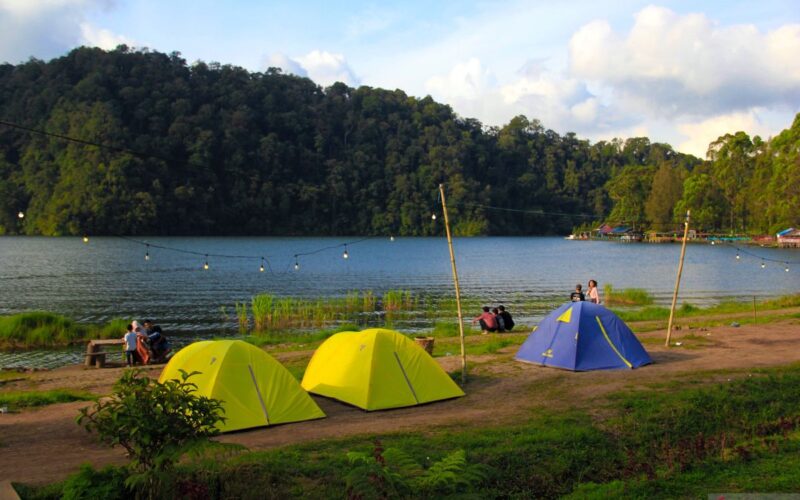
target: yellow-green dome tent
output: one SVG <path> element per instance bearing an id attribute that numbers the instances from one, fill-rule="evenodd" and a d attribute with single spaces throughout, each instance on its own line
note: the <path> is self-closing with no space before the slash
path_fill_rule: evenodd
<path id="1" fill-rule="evenodd" d="M 371 329 L 358 332 L 342 332 L 331 337 L 318 347 L 308 366 L 301 386 L 312 393 L 336 399 L 367 410 L 377 410 L 410 406 L 463 396 L 463 392 L 432 357 L 419 346 L 404 335 L 395 331 L 383 329 Z"/>
<path id="2" fill-rule="evenodd" d="M 189 373 L 196 371 L 201 373 L 191 377 L 189 381 L 197 385 L 197 394 L 223 401 L 226 421 L 218 427 L 224 432 L 256 427 L 322 418 L 326 416 L 286 368 L 264 351 L 248 343 L 237 340 L 198 341 L 187 346 L 174 355 L 162 372 L 159 381 L 163 382 L 170 379 L 181 379 L 179 368 Z"/>

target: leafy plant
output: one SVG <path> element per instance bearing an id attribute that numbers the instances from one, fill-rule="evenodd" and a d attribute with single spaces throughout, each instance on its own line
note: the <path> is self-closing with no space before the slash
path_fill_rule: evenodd
<path id="1" fill-rule="evenodd" d="M 94 406 L 81 409 L 77 422 L 89 432 L 97 432 L 101 440 L 113 446 L 123 446 L 132 460 L 131 465 L 135 470 L 144 471 L 159 469 L 169 469 L 192 444 L 202 441 L 218 433 L 217 424 L 224 421 L 222 403 L 218 400 L 192 394 L 198 387 L 187 380 L 198 372 L 187 373 L 181 369 L 182 380 L 171 380 L 161 383 L 144 376 L 142 370 L 127 370 L 115 385 L 111 398 L 99 400 Z"/>
<path id="2" fill-rule="evenodd" d="M 380 440 L 376 439 L 372 453 L 348 451 L 347 458 L 352 468 L 346 476 L 347 496 L 351 499 L 396 498 L 405 496 L 422 497 L 438 497 L 442 495 L 468 492 L 487 479 L 487 467 L 481 464 L 473 465 L 467 463 L 465 450 L 456 450 L 425 469 L 400 449 L 394 448 L 384 449 Z"/>

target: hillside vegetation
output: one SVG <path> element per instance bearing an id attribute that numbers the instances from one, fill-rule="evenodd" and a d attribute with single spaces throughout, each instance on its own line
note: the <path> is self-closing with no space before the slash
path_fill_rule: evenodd
<path id="1" fill-rule="evenodd" d="M 676 215 L 691 207 L 699 224 L 710 229 L 763 231 L 798 223 L 800 121 L 769 142 L 739 132 L 724 136 L 710 146 L 710 162 L 703 161 L 642 137 L 589 143 L 573 134 L 559 135 L 535 119 L 518 116 L 499 129 L 457 115 L 449 106 L 396 91 L 336 84 L 324 89 L 309 80 L 270 69 L 262 73 L 216 63 L 187 63 L 179 53 L 165 54 L 121 46 L 112 51 L 83 47 L 48 62 L 33 59 L 21 65 L 0 65 L 0 130 L 0 234 L 170 234 L 326 235 L 357 234 L 440 235 L 441 223 L 430 219 L 438 206 L 436 185 L 445 181 L 456 234 L 549 234 L 569 232 L 578 223 L 604 220 L 671 229 Z M 63 139 L 60 135 L 109 146 L 100 148 Z"/>

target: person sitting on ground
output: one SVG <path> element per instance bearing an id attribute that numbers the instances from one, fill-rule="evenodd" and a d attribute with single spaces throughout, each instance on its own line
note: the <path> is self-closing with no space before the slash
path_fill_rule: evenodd
<path id="1" fill-rule="evenodd" d="M 583 301 L 585 301 L 585 296 L 583 292 L 582 291 L 582 285 L 580 284 L 576 284 L 576 286 L 575 290 L 570 296 L 570 300 L 574 302 Z"/>
<path id="2" fill-rule="evenodd" d="M 597 283 L 594 279 L 588 281 L 587 299 L 588 301 L 596 304 L 600 304 L 599 293 L 597 287 Z"/>
<path id="3" fill-rule="evenodd" d="M 499 309 L 495 307 L 495 308 L 492 309 L 492 314 L 494 315 L 497 326 L 497 330 L 500 334 L 506 331 L 504 319 L 499 313 Z"/>
<path id="4" fill-rule="evenodd" d="M 148 337 L 143 333 L 143 329 L 135 319 L 132 323 L 133 330 L 136 335 L 136 350 L 140 360 L 144 365 L 149 364 L 151 354 L 148 342 Z"/>
<path id="5" fill-rule="evenodd" d="M 123 338 L 125 345 L 126 365 L 131 368 L 135 363 L 137 359 L 137 338 L 136 334 L 133 330 L 132 324 L 127 324 L 127 332 Z"/>
<path id="6" fill-rule="evenodd" d="M 154 358 L 159 359 L 165 355 L 168 349 L 168 345 L 166 337 L 163 334 L 161 327 L 157 325 L 152 326 L 150 334 L 148 336 L 149 345 Z"/>
<path id="7" fill-rule="evenodd" d="M 145 335 L 150 336 L 152 332 L 153 326 L 153 321 L 149 319 L 145 319 L 142 324 L 142 333 Z"/>
<path id="8" fill-rule="evenodd" d="M 493 332 L 497 331 L 497 323 L 494 315 L 490 313 L 490 308 L 484 305 L 482 314 L 472 320 L 472 324 L 479 323 L 481 327 L 482 333 Z"/>
<path id="9" fill-rule="evenodd" d="M 509 312 L 506 311 L 503 305 L 498 306 L 499 311 L 499 315 L 503 320 L 506 331 L 512 331 L 515 324 L 512 317 Z"/>

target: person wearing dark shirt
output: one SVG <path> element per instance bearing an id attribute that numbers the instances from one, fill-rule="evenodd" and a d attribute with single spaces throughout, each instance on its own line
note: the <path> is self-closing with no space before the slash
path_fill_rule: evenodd
<path id="1" fill-rule="evenodd" d="M 500 334 L 506 331 L 504 318 L 499 314 L 499 309 L 497 308 L 493 308 L 492 310 L 492 314 L 494 315 L 497 326 L 497 330 Z"/>
<path id="2" fill-rule="evenodd" d="M 512 317 L 510 313 L 506 311 L 503 305 L 498 306 L 499 311 L 499 315 L 503 320 L 504 326 L 506 331 L 511 331 L 515 325 Z"/>
<path id="3" fill-rule="evenodd" d="M 583 301 L 585 301 L 585 296 L 583 292 L 582 291 L 582 286 L 581 284 L 577 284 L 575 290 L 570 296 L 570 300 L 574 302 Z"/>

